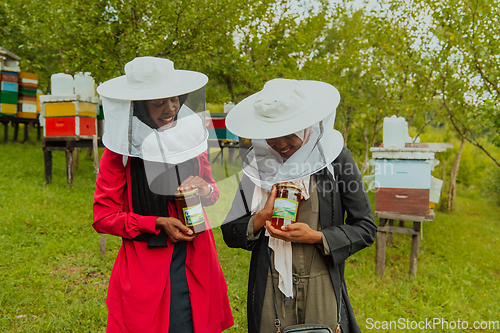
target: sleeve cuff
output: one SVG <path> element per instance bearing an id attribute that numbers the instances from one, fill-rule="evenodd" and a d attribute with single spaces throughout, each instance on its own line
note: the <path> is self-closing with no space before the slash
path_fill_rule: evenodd
<path id="1" fill-rule="evenodd" d="M 254 216 L 252 216 L 249 220 L 247 230 L 247 241 L 250 242 L 256 241 L 260 236 L 262 232 L 262 229 L 256 234 L 254 236 L 253 227 Z"/>
<path id="2" fill-rule="evenodd" d="M 155 216 L 141 216 L 138 220 L 138 228 L 141 233 L 148 233 L 157 234 L 160 232 L 160 228 L 156 229 L 155 226 L 157 217 Z"/>
<path id="3" fill-rule="evenodd" d="M 331 253 L 330 248 L 326 239 L 325 235 L 322 233 L 321 232 L 322 236 L 322 244 L 318 244 L 321 249 L 322 249 L 323 253 L 323 255 L 330 255 Z"/>

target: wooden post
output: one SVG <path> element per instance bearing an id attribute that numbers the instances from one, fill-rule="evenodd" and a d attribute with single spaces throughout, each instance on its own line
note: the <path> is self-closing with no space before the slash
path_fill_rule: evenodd
<path id="1" fill-rule="evenodd" d="M 234 162 L 236 159 L 236 152 L 237 148 L 230 147 L 229 149 L 228 147 L 228 158 L 229 162 Z"/>
<path id="2" fill-rule="evenodd" d="M 71 148 L 67 148 L 66 151 L 66 158 L 67 178 L 67 182 L 68 184 L 72 184 L 73 178 L 73 149 Z"/>
<path id="3" fill-rule="evenodd" d="M 106 253 L 106 234 L 101 234 L 100 240 L 99 241 L 99 245 L 101 253 L 104 256 Z"/>
<path id="4" fill-rule="evenodd" d="M 40 141 L 41 137 L 41 126 L 39 122 L 36 127 L 37 127 L 37 141 Z"/>
<path id="5" fill-rule="evenodd" d="M 413 229 L 418 233 L 412 236 L 411 252 L 410 257 L 410 265 L 409 274 L 411 277 L 415 277 L 417 272 L 417 261 L 419 246 L 420 240 L 420 236 L 421 222 L 413 222 Z"/>
<path id="6" fill-rule="evenodd" d="M 25 122 L 27 123 L 24 123 L 24 142 L 28 142 L 29 140 L 29 123 Z"/>
<path id="7" fill-rule="evenodd" d="M 220 146 L 220 152 L 221 162 L 221 166 L 225 165 L 224 164 L 224 146 L 222 143 Z"/>
<path id="8" fill-rule="evenodd" d="M 73 151 L 73 161 L 74 169 L 75 167 L 78 171 L 79 157 L 79 148 L 77 147 L 75 147 Z"/>
<path id="9" fill-rule="evenodd" d="M 9 122 L 3 122 L 4 126 L 4 142 L 7 143 L 8 141 L 8 128 Z"/>
<path id="10" fill-rule="evenodd" d="M 399 225 L 400 227 L 404 227 L 405 221 L 403 220 L 399 220 Z"/>
<path id="11" fill-rule="evenodd" d="M 385 265 L 386 240 L 386 232 L 381 232 L 377 231 L 376 240 L 376 274 L 381 277 L 385 276 L 384 275 Z M 380 218 L 380 223 L 378 224 L 382 227 L 385 226 L 386 220 L 385 218 Z"/>
<path id="12" fill-rule="evenodd" d="M 96 174 L 98 173 L 99 165 L 98 145 L 98 139 L 97 135 L 93 135 L 93 145 L 92 150 L 93 148 L 94 165 L 93 163 L 94 170 Z"/>
<path id="13" fill-rule="evenodd" d="M 14 130 L 13 141 L 16 142 L 18 138 L 18 134 L 19 124 L 18 122 L 13 122 Z"/>
<path id="14" fill-rule="evenodd" d="M 52 152 L 49 150 L 45 148 L 44 149 L 44 157 L 45 171 L 45 175 L 46 183 L 47 185 L 51 183 L 52 179 Z"/>
<path id="15" fill-rule="evenodd" d="M 387 235 L 386 240 L 386 244 L 392 244 L 392 232 L 388 232 Z M 388 226 L 393 226 L 394 224 L 394 220 L 390 219 L 388 221 Z"/>

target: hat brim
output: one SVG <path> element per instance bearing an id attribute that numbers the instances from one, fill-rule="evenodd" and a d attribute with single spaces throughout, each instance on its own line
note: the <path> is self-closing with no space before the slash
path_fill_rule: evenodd
<path id="1" fill-rule="evenodd" d="M 123 100 L 129 100 L 133 101 L 138 100 L 148 100 L 172 97 L 182 95 L 199 89 L 206 85 L 208 81 L 208 78 L 205 74 L 197 72 L 184 70 L 175 70 L 167 82 L 159 86 L 152 88 L 139 89 L 130 87 L 127 83 L 126 75 L 111 79 L 99 85 L 97 91 L 100 95 L 109 98 Z"/>
<path id="2" fill-rule="evenodd" d="M 225 120 L 227 129 L 232 133 L 242 138 L 255 139 L 266 139 L 284 136 L 294 133 L 307 128 L 319 122 L 335 111 L 340 101 L 340 95 L 337 89 L 330 84 L 318 81 L 309 81 L 305 80 L 300 82 L 309 98 L 310 106 L 307 111 L 289 119 L 277 122 L 268 122 L 255 117 L 254 104 L 258 93 L 252 95 L 243 100 L 231 109 Z"/>

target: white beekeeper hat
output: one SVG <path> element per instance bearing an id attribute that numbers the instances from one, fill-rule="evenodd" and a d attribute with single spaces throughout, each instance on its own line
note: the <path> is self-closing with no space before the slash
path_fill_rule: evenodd
<path id="1" fill-rule="evenodd" d="M 333 128 L 337 107 L 340 101 L 340 95 L 336 88 L 327 83 L 316 81 L 280 79 L 274 79 L 266 83 L 261 91 L 250 96 L 239 103 L 228 113 L 226 120 L 226 125 L 229 131 L 241 137 L 252 139 L 252 146 L 242 159 L 242 167 L 244 172 L 257 184 L 264 188 L 269 189 L 274 183 L 302 179 L 326 167 L 330 168 L 331 164 L 343 149 L 343 136 Z M 311 133 L 306 142 L 287 160 L 282 159 L 264 140 L 286 136 L 310 128 Z"/>
<path id="2" fill-rule="evenodd" d="M 104 97 L 123 100 L 148 100 L 178 96 L 200 89 L 206 85 L 208 81 L 208 77 L 204 74 L 195 71 L 179 70 L 174 69 L 174 63 L 167 59 L 145 56 L 136 58 L 125 65 L 125 75 L 114 78 L 103 83 L 97 88 L 97 92 Z"/>
<path id="3" fill-rule="evenodd" d="M 206 151 L 208 135 L 202 114 L 205 110 L 205 86 L 208 81 L 207 76 L 199 72 L 174 69 L 173 62 L 167 59 L 152 57 L 137 57 L 125 65 L 125 74 L 102 83 L 97 89 L 102 99 L 105 122 L 103 144 L 109 149 L 119 154 L 138 157 L 148 161 L 178 164 L 192 158 Z M 143 101 L 174 97 L 180 96 L 180 108 L 176 114 L 174 123 L 170 129 L 157 128 L 146 121 L 138 113 L 138 101 Z"/>

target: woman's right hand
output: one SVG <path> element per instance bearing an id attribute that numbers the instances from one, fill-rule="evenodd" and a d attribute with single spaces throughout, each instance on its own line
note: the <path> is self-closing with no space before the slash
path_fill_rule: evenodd
<path id="1" fill-rule="evenodd" d="M 171 242 L 175 243 L 181 241 L 191 241 L 198 235 L 193 233 L 194 232 L 178 219 L 171 217 L 158 217 L 155 224 L 155 228 L 160 228 L 164 230 L 171 241 Z"/>
<path id="2" fill-rule="evenodd" d="M 253 221 L 254 225 L 253 229 L 255 234 L 263 227 L 265 226 L 266 222 L 266 220 L 271 220 L 272 218 L 274 206 L 274 202 L 276 195 L 276 185 L 273 185 L 270 195 L 269 195 L 265 205 L 263 209 L 258 212 L 254 217 Z"/>

